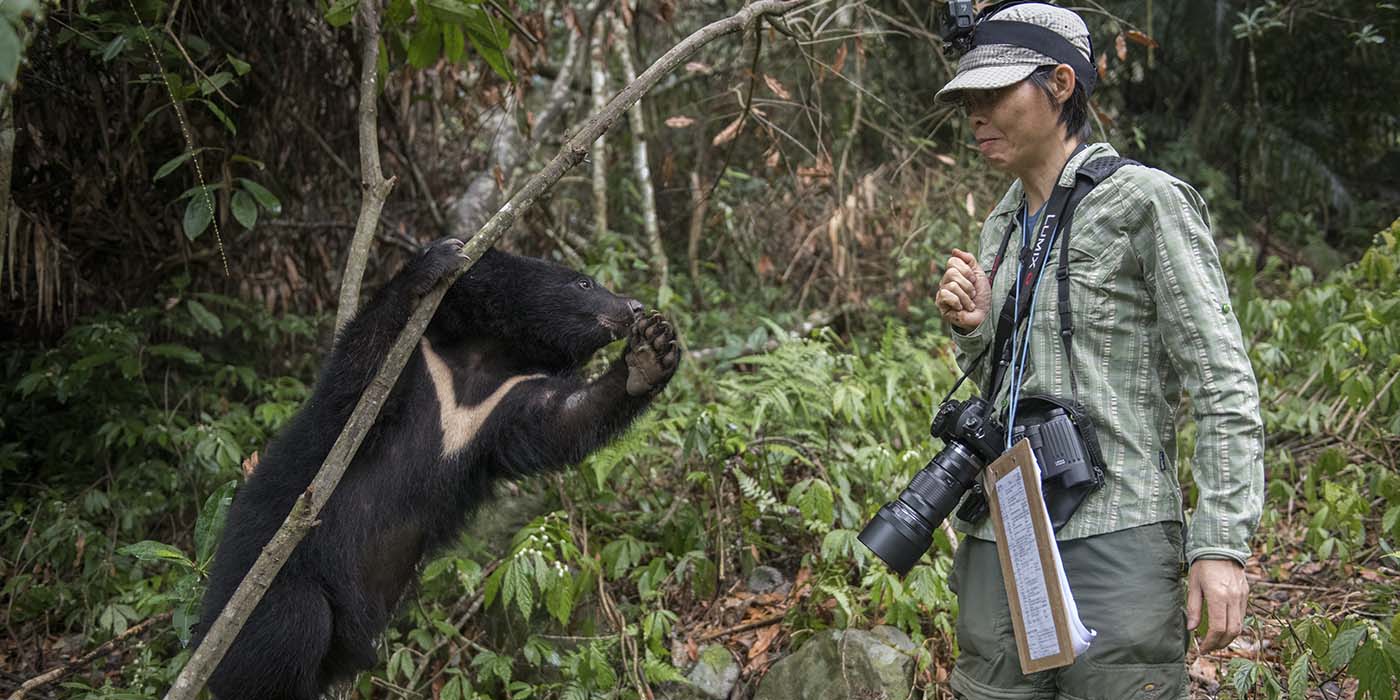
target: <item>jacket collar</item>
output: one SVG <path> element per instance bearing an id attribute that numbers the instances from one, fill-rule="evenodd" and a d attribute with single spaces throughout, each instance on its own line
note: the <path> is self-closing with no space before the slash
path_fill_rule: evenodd
<path id="1" fill-rule="evenodd" d="M 1072 186 L 1078 170 L 1086 163 L 1093 159 L 1120 155 L 1108 142 L 1095 142 L 1087 145 L 1069 160 L 1056 184 L 1067 187 Z M 989 216 L 990 219 L 1012 215 L 1020 208 L 1024 192 L 1021 181 L 1017 178 Z"/>

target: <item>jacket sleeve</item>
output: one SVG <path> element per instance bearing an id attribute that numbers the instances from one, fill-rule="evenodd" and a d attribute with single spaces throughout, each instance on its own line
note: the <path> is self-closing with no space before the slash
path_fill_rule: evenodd
<path id="1" fill-rule="evenodd" d="M 1159 333 L 1168 356 L 1189 395 L 1198 432 L 1191 466 L 1199 494 L 1187 531 L 1186 554 L 1189 564 L 1200 558 L 1230 558 L 1243 565 L 1249 554 L 1249 543 L 1262 511 L 1264 483 L 1263 460 L 1263 432 L 1258 388 L 1239 325 L 1233 311 L 1203 199 L 1192 187 L 1164 175 L 1140 181 L 1146 207 L 1144 222 L 1132 236 L 1133 247 L 1141 263 L 1146 285 L 1156 303 Z"/>
<path id="2" fill-rule="evenodd" d="M 985 356 L 974 367 L 972 363 L 993 340 L 996 318 L 999 308 L 994 291 L 990 309 L 980 324 L 964 333 L 949 324 L 948 329 L 955 348 L 955 359 L 960 369 L 968 374 L 968 378 L 981 392 L 985 392 L 985 384 L 988 379 L 990 364 Z M 1000 241 L 998 237 L 1005 228 L 1005 217 L 994 213 L 983 225 L 979 238 L 979 249 L 976 255 L 984 273 L 989 273 L 997 247 Z M 996 282 L 989 277 L 989 283 L 994 287 Z M 1005 198 L 998 208 L 1003 208 L 1006 202 Z"/>

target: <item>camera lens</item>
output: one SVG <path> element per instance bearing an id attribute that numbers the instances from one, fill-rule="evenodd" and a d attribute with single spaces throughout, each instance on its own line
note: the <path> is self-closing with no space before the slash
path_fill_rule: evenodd
<path id="1" fill-rule="evenodd" d="M 897 499 L 883 506 L 857 538 L 898 574 L 905 575 L 929 547 L 933 532 L 957 505 L 963 494 L 972 484 L 983 465 L 983 460 L 972 451 L 955 441 L 950 441 L 925 467 L 918 472 Z"/>

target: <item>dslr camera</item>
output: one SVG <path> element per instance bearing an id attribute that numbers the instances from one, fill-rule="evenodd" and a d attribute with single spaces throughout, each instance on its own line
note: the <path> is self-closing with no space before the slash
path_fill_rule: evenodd
<path id="1" fill-rule="evenodd" d="M 945 400 L 931 423 L 931 435 L 944 441 L 944 447 L 913 478 L 896 500 L 885 504 L 857 537 L 895 572 L 905 576 L 930 545 L 933 533 L 969 490 L 973 491 L 958 511 L 958 518 L 977 523 L 990 512 L 977 475 L 1004 452 L 1006 433 L 1004 424 L 985 400 L 975 396 L 964 401 Z M 1016 422 L 1011 433 L 1013 444 L 1027 438 L 1041 472 L 1042 488 L 1054 530 L 1060 530 L 1088 494 L 1102 486 L 1104 464 L 1091 421 L 1078 403 L 1040 394 L 1019 398 Z"/>

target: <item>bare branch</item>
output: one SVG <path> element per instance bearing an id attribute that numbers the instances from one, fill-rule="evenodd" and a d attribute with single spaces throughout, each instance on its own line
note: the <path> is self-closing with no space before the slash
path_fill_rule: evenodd
<path id="1" fill-rule="evenodd" d="M 172 612 L 163 612 L 136 624 L 84 655 L 72 661 L 43 673 L 26 681 L 8 697 L 8 700 L 22 700 L 27 693 L 38 688 L 58 681 L 82 667 L 105 655 L 131 637 L 142 634 L 153 626 L 167 622 L 172 616 Z"/>
<path id="2" fill-rule="evenodd" d="M 361 33 L 362 47 L 358 118 L 361 181 L 363 198 L 355 232 L 351 244 L 341 285 L 336 324 L 337 333 L 353 318 L 358 306 L 360 287 L 370 248 L 384 202 L 396 181 L 395 177 L 385 178 L 381 169 L 378 146 L 377 72 L 380 26 L 378 0 L 366 0 L 360 3 L 357 12 Z"/>
<path id="3" fill-rule="evenodd" d="M 741 30 L 765 15 L 788 12 L 812 0 L 759 0 L 729 17 L 707 25 L 671 49 L 588 120 L 543 169 L 531 178 L 462 248 L 463 266 L 443 279 L 422 298 L 353 411 L 310 486 L 295 505 L 216 620 L 167 695 L 165 700 L 192 700 L 197 695 L 281 567 L 333 493 L 447 291 L 543 193 L 569 169 L 583 159 L 589 144 L 609 129 L 622 114 L 665 75 L 700 48 L 719 37 Z M 361 9 L 374 3 L 362 2 Z"/>

